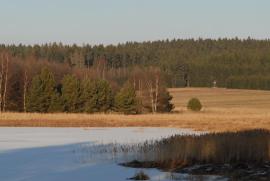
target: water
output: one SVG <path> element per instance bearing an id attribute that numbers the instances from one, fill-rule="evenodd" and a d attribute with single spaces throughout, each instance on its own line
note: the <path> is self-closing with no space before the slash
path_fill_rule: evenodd
<path id="1" fill-rule="evenodd" d="M 141 169 L 126 168 L 118 165 L 118 163 L 125 160 L 132 159 L 133 155 L 129 154 L 125 155 L 121 154 L 111 154 L 111 152 L 101 152 L 101 150 L 106 150 L 112 148 L 116 145 L 131 144 L 141 143 L 147 140 L 157 140 L 177 134 L 200 134 L 187 129 L 165 128 L 84 128 L 0 128 L 0 180 L 7 181 L 64 181 L 72 181 L 76 180 L 81 181 L 123 181 L 133 176 L 137 172 L 141 171 Z M 188 175 L 165 173 L 155 169 L 145 169 L 144 172 L 150 176 L 151 180 L 198 180 L 218 180 L 221 178 L 215 176 L 205 177 L 192 177 Z"/>

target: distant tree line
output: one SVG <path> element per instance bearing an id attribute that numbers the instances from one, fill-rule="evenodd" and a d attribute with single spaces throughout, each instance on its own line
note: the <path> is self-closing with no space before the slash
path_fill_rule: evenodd
<path id="1" fill-rule="evenodd" d="M 89 68 L 80 68 L 70 67 L 68 64 L 45 61 L 39 61 L 31 58 L 23 60 L 18 58 L 13 57 L 8 53 L 3 53 L 0 58 L 0 111 L 10 111 L 33 112 L 50 113 L 59 112 L 78 113 L 117 112 L 127 114 L 154 113 L 161 112 L 171 112 L 174 106 L 170 103 L 172 98 L 167 91 L 164 76 L 158 67 L 136 67 L 127 69 L 108 69 L 104 66 L 99 65 Z"/>
<path id="2" fill-rule="evenodd" d="M 265 82 L 270 79 L 270 40 L 255 40 L 250 38 L 243 40 L 236 38 L 234 39 L 222 39 L 214 40 L 206 39 L 170 40 L 136 43 L 138 42 L 128 42 L 124 44 L 106 46 L 102 45 L 93 46 L 87 45 L 82 46 L 72 45 L 66 45 L 54 43 L 50 44 L 28 46 L 22 45 L 0 45 L 0 52 L 7 51 L 11 53 L 13 57 L 20 59 L 27 59 L 31 58 L 36 60 L 67 64 L 71 67 L 82 68 L 90 68 L 94 66 L 106 69 L 120 69 L 118 68 L 128 69 L 129 67 L 140 66 L 146 67 L 151 66 L 158 67 L 163 71 L 166 76 L 166 84 L 170 87 L 183 87 L 185 86 L 210 87 L 215 80 L 219 87 L 245 88 L 260 89 L 270 89 L 270 85 L 265 86 Z M 123 82 L 123 76 L 118 80 Z"/>
<path id="3" fill-rule="evenodd" d="M 24 45 L 0 45 L 0 111 L 38 111 L 42 112 L 56 110 L 71 112 L 95 112 L 123 110 L 120 105 L 129 104 L 126 97 L 133 96 L 130 86 L 134 89 L 137 99 L 130 99 L 129 102 L 135 102 L 140 105 L 136 112 L 159 112 L 171 110 L 172 106 L 167 100 L 172 99 L 166 90 L 167 87 L 183 87 L 187 86 L 202 87 L 212 87 L 214 81 L 216 86 L 220 87 L 270 90 L 270 40 L 259 40 L 249 39 L 243 40 L 236 38 L 214 40 L 206 39 L 170 40 L 138 43 L 134 42 L 128 42 L 124 44 L 106 46 L 100 45 L 95 46 L 85 45 L 81 46 L 73 45 L 66 45 L 54 43 L 50 44 L 28 46 Z M 97 105 L 91 107 L 95 99 L 100 101 L 98 97 L 91 98 L 91 93 L 97 90 L 100 94 L 105 91 L 108 105 Z M 37 89 L 43 86 L 44 82 L 53 86 L 53 92 L 50 88 L 43 98 L 38 96 Z M 44 102 L 35 98 L 34 94 L 41 99 L 49 98 L 44 110 L 31 104 L 29 100 Z M 44 66 L 50 73 L 47 82 L 39 77 L 44 77 Z M 86 97 L 93 102 L 85 102 Z"/>

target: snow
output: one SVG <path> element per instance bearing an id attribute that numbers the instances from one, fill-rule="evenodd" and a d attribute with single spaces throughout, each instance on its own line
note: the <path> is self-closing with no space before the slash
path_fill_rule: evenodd
<path id="1" fill-rule="evenodd" d="M 79 152 L 83 145 L 98 145 L 114 143 L 124 144 L 125 143 L 137 143 L 149 140 L 162 138 L 177 134 L 193 134 L 197 133 L 186 129 L 162 128 L 89 128 L 85 129 L 81 128 L 0 128 L 0 180 L 7 181 L 74 181 L 74 180 L 81 181 L 123 181 L 131 177 L 140 170 L 122 167 L 118 165 L 111 159 L 100 161 L 97 159 L 83 162 L 81 159 L 82 156 L 87 156 L 88 152 Z M 152 180 L 167 180 L 167 174 L 154 169 L 149 169 L 144 171 L 150 176 Z"/>
<path id="2" fill-rule="evenodd" d="M 55 146 L 87 142 L 104 143 L 102 144 L 111 143 L 129 143 L 142 142 L 151 139 L 157 139 L 177 134 L 195 134 L 196 132 L 187 129 L 165 128 L 0 128 L 0 151 L 14 149 L 31 148 L 51 146 Z"/>

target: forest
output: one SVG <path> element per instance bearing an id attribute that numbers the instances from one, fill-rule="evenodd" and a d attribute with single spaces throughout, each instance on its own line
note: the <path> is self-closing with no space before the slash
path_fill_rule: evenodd
<path id="1" fill-rule="evenodd" d="M 1 111 L 49 112 L 100 112 L 113 111 L 138 113 L 139 112 L 170 112 L 174 106 L 170 104 L 171 97 L 166 90 L 167 87 L 212 87 L 214 82 L 217 87 L 270 90 L 270 40 L 241 39 L 235 38 L 233 39 L 220 39 L 216 40 L 204 39 L 169 40 L 146 42 L 128 42 L 124 44 L 112 45 L 98 45 L 94 46 L 86 45 L 64 45 L 60 43 L 55 43 L 40 45 L 0 45 L 0 99 Z M 104 95 L 94 96 L 96 92 L 104 92 Z M 41 107 L 35 107 L 46 101 L 50 101 Z M 50 95 L 41 96 L 44 91 Z M 96 105 L 98 102 L 106 102 L 102 105 Z M 129 103 L 122 100 L 128 100 L 127 97 L 131 98 Z M 131 109 L 124 104 L 133 105 Z"/>

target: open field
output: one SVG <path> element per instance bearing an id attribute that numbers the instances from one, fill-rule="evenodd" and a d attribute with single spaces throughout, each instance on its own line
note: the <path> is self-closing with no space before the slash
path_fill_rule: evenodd
<path id="1" fill-rule="evenodd" d="M 170 91 L 174 97 L 173 103 L 174 102 L 179 112 L 174 114 L 136 115 L 99 114 L 67 114 L 61 113 L 57 114 L 7 113 L 0 114 L 0 126 L 35 127 L 169 127 L 192 128 L 196 130 L 211 131 L 217 132 L 226 131 L 231 131 L 258 128 L 270 129 L 270 91 L 229 90 L 223 89 L 192 89 L 170 89 Z M 205 109 L 199 113 L 194 113 L 186 110 L 185 105 L 190 97 L 197 97 L 201 99 Z"/>
<path id="2" fill-rule="evenodd" d="M 177 110 L 185 108 L 187 103 L 190 98 L 196 97 L 200 99 L 205 109 L 212 108 L 251 108 L 256 109 L 261 108 L 265 108 L 270 110 L 270 91 L 248 90 L 233 89 L 217 88 L 185 88 L 181 89 L 177 88 L 168 89 L 173 96 L 173 102 L 175 105 Z"/>

